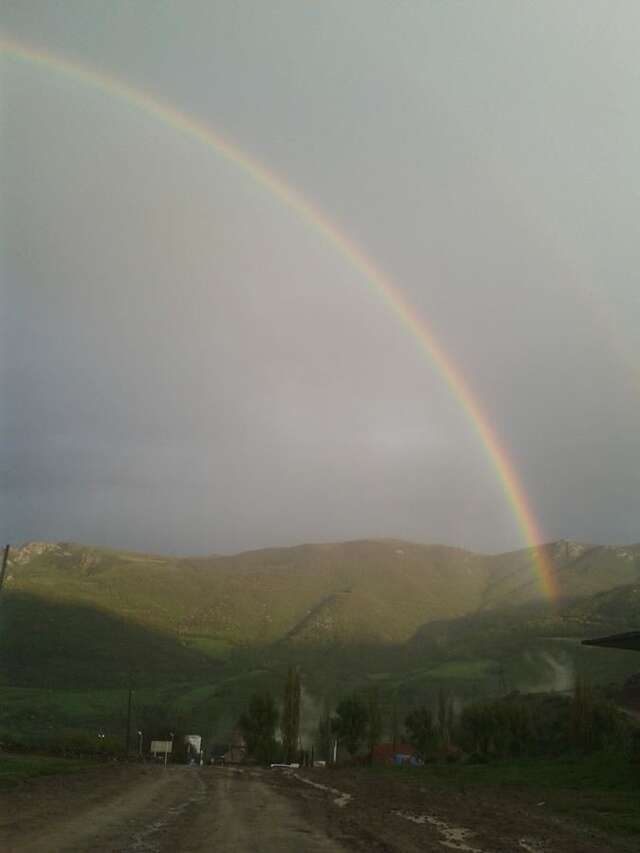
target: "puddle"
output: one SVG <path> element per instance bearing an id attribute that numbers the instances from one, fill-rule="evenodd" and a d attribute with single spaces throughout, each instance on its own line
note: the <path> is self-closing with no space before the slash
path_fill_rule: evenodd
<path id="1" fill-rule="evenodd" d="M 468 853 L 489 853 L 481 848 L 473 846 L 467 842 L 477 834 L 467 828 L 453 826 L 438 818 L 426 814 L 416 815 L 406 812 L 395 811 L 393 814 L 403 819 L 419 825 L 428 824 L 435 827 L 443 837 L 439 842 L 443 846 Z M 527 853 L 545 853 L 547 846 L 534 838 L 520 838 L 517 843 L 519 848 Z"/>
<path id="2" fill-rule="evenodd" d="M 352 798 L 352 795 L 338 790 L 338 789 L 315 782 L 297 773 L 293 773 L 292 776 L 297 779 L 320 790 L 322 790 L 336 795 L 336 798 L 333 800 L 334 804 L 341 808 L 345 807 L 349 803 Z"/>
<path id="3" fill-rule="evenodd" d="M 168 809 L 163 813 L 162 817 L 133 834 L 132 842 L 127 849 L 132 853 L 159 853 L 162 845 L 162 839 L 157 836 L 168 825 L 181 815 L 187 808 L 206 799 L 206 787 L 200 778 L 198 778 L 200 789 L 185 801 Z"/>
<path id="4" fill-rule="evenodd" d="M 518 842 L 519 847 L 524 850 L 528 853 L 543 853 L 547 849 L 545 845 L 541 842 L 534 839 L 528 838 L 521 838 Z"/>
<path id="5" fill-rule="evenodd" d="M 472 846 L 466 842 L 476 834 L 471 830 L 461 827 L 455 827 L 436 817 L 424 814 L 420 815 L 414 815 L 406 812 L 394 811 L 393 814 L 405 820 L 421 825 L 428 824 L 435 827 L 444 838 L 438 842 L 443 846 L 456 850 L 464 851 L 467 853 L 488 853 L 481 848 Z"/>

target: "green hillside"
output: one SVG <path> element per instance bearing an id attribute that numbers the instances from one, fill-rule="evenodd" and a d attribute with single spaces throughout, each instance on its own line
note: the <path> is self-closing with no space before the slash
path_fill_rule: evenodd
<path id="1" fill-rule="evenodd" d="M 620 547 L 610 546 L 599 546 L 563 540 L 544 546 L 545 555 L 553 571 L 555 583 L 563 598 L 574 598 L 591 595 L 640 580 L 640 545 Z M 544 599 L 531 548 L 489 558 L 490 564 L 489 578 L 482 607 L 489 608 L 514 605 Z"/>
<path id="2" fill-rule="evenodd" d="M 487 580 L 486 559 L 457 549 L 386 541 L 302 546 L 293 548 L 261 550 L 235 556 L 198 559 L 169 559 L 65 544 L 24 546 L 11 560 L 6 592 L 20 591 L 56 601 L 97 607 L 144 625 L 185 637 L 210 638 L 219 642 L 244 645 L 271 642 L 287 636 L 327 641 L 369 639 L 391 642 L 406 640 L 419 625 L 430 619 L 458 615 L 477 607 Z M 318 620 L 309 619 L 310 612 L 317 612 Z"/>
<path id="3" fill-rule="evenodd" d="M 134 677 L 137 684 L 154 684 L 191 679 L 199 679 L 209 674 L 215 664 L 202 652 L 179 643 L 174 636 L 158 630 L 154 630 L 121 617 L 90 606 L 50 600 L 43 596 L 11 591 L 3 596 L 0 614 L 0 683 L 24 686 L 69 687 L 119 687 Z"/>
<path id="4" fill-rule="evenodd" d="M 29 544 L 12 554 L 5 591 L 27 593 L 54 602 L 94 607 L 130 621 L 186 639 L 191 638 L 204 649 L 232 645 L 263 644 L 286 638 L 301 642 L 403 642 L 425 623 L 488 609 L 541 600 L 542 592 L 531 549 L 489 557 L 449 547 L 383 540 L 258 550 L 229 557 L 168 558 L 66 544 Z M 564 542 L 546 546 L 562 595 L 570 599 L 602 592 L 640 580 L 640 547 L 608 548 Z"/>

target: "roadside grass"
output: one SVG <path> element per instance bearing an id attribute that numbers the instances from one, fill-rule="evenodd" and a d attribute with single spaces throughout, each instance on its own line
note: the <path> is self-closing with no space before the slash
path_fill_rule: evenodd
<path id="1" fill-rule="evenodd" d="M 74 773 L 96 767 L 96 762 L 88 759 L 66 758 L 42 755 L 27 755 L 6 753 L 0 752 L 0 789 L 10 788 L 27 780 L 44 776 Z"/>
<path id="2" fill-rule="evenodd" d="M 534 807 L 551 811 L 557 815 L 611 834 L 640 837 L 640 765 L 631 763 L 628 756 L 620 753 L 602 752 L 591 755 L 567 757 L 555 759 L 522 759 L 518 761 L 496 761 L 485 764 L 431 764 L 421 768 L 387 768 L 383 771 L 409 784 L 430 785 L 443 788 L 452 787 L 464 791 L 475 788 L 524 794 Z"/>
<path id="3" fill-rule="evenodd" d="M 128 689 L 59 689 L 0 686 L 0 743 L 5 743 L 6 749 L 83 754 L 117 752 L 124 747 L 127 717 Z M 131 725 L 133 733 L 142 728 L 147 739 L 165 727 L 180 732 L 196 731 L 203 734 L 207 740 L 226 735 L 254 692 L 272 689 L 273 673 L 268 669 L 256 669 L 236 673 L 232 668 L 220 678 L 220 672 L 210 683 L 176 682 L 155 688 L 137 687 L 133 689 Z"/>

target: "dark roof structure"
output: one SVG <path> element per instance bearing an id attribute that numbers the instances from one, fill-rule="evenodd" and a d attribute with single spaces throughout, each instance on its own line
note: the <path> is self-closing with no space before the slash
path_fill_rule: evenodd
<path id="1" fill-rule="evenodd" d="M 586 645 L 640 651 L 640 631 L 633 631 L 597 638 L 583 640 L 581 644 Z"/>

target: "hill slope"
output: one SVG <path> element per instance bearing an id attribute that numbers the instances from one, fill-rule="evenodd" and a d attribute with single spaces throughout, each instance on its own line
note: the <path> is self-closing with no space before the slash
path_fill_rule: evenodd
<path id="1" fill-rule="evenodd" d="M 12 553 L 5 592 L 21 592 L 54 602 L 93 607 L 144 626 L 189 640 L 237 645 L 259 645 L 285 639 L 299 643 L 404 642 L 424 623 L 541 600 L 542 594 L 531 549 L 489 557 L 440 545 L 423 545 L 392 540 L 366 541 L 266 549 L 231 556 L 194 559 L 169 558 L 67 544 L 31 543 Z M 545 546 L 563 597 L 576 599 L 640 581 L 640 547 L 612 548 L 561 542 Z"/>

